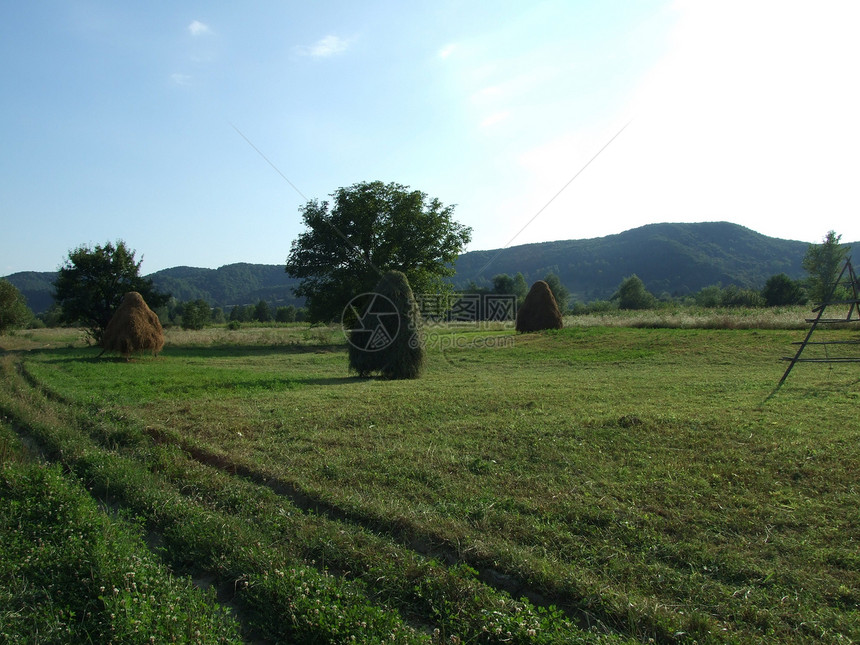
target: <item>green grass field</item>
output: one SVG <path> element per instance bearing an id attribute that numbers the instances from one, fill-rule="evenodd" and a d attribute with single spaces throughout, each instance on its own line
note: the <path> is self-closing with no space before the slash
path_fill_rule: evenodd
<path id="1" fill-rule="evenodd" d="M 779 391 L 773 391 L 803 330 L 738 318 L 735 324 L 634 323 L 642 327 L 573 324 L 562 331 L 528 335 L 460 328 L 434 330 L 425 377 L 412 381 L 362 380 L 348 374 L 345 341 L 339 330 L 297 326 L 168 332 L 166 348 L 158 358 L 95 358 L 99 350 L 83 346 L 74 332 L 47 330 L 0 338 L 4 350 L 0 394 L 0 504 L 0 590 L 0 642 L 34 642 L 33 633 L 113 633 L 115 642 L 139 642 L 146 631 L 166 643 L 164 615 L 179 615 L 178 642 L 279 642 L 596 643 L 634 642 L 765 643 L 848 643 L 860 641 L 859 365 L 799 364 Z M 93 542 L 69 553 L 61 541 L 39 556 L 62 574 L 35 576 L 19 535 L 35 517 L 21 503 L 62 489 L 86 514 L 38 513 L 43 537 L 102 523 L 96 533 L 123 533 L 111 556 Z M 79 565 L 101 559 L 139 561 L 155 590 L 136 602 L 146 607 L 139 624 L 119 621 L 99 591 L 112 568 Z M 47 620 L 36 601 L 48 597 L 57 609 L 71 602 L 61 587 L 77 583 L 75 618 Z M 831 332 L 854 339 L 856 330 Z"/>

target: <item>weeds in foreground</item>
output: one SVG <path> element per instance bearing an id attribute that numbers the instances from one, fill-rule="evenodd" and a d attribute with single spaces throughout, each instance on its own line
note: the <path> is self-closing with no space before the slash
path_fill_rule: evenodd
<path id="1" fill-rule="evenodd" d="M 709 308 L 689 306 L 666 306 L 657 309 L 635 310 L 619 310 L 615 309 L 603 312 L 578 315 L 568 315 L 564 317 L 565 327 L 622 327 L 668 329 L 703 329 L 796 330 L 809 328 L 805 320 L 809 315 L 809 306 L 793 306 L 766 308 L 743 308 L 735 307 Z"/>

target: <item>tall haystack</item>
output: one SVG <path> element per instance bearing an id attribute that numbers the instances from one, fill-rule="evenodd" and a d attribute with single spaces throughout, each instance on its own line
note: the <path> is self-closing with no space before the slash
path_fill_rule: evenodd
<path id="1" fill-rule="evenodd" d="M 349 328 L 349 368 L 365 378 L 375 371 L 387 379 L 412 379 L 420 376 L 425 362 L 425 349 L 423 344 L 420 312 L 407 278 L 401 271 L 389 271 L 379 281 L 370 297 L 360 307 L 361 311 L 353 309 L 351 320 L 345 317 L 344 322 Z"/>
<path id="2" fill-rule="evenodd" d="M 554 296 L 547 282 L 541 280 L 534 283 L 517 313 L 516 328 L 517 332 L 531 332 L 549 329 L 563 329 L 563 320 Z"/>
<path id="3" fill-rule="evenodd" d="M 157 315 L 149 308 L 139 292 L 129 292 L 124 295 L 122 303 L 112 317 L 104 331 L 102 341 L 103 352 L 118 352 L 127 358 L 132 353 L 150 352 L 155 356 L 163 348 L 164 344 L 163 330 Z"/>

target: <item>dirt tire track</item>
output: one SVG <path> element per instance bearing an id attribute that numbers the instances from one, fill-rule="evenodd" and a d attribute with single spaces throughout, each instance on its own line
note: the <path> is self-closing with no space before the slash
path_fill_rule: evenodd
<path id="1" fill-rule="evenodd" d="M 608 625 L 610 618 L 604 619 L 567 601 L 558 594 L 543 593 L 530 586 L 527 582 L 514 575 L 487 565 L 482 558 L 468 557 L 464 551 L 443 537 L 418 530 L 415 526 L 405 520 L 389 521 L 348 511 L 310 494 L 293 482 L 262 473 L 234 460 L 175 438 L 164 432 L 152 427 L 146 427 L 145 432 L 157 444 L 172 444 L 186 453 L 195 461 L 268 488 L 277 494 L 287 499 L 295 506 L 303 511 L 312 512 L 331 520 L 358 526 L 373 533 L 387 536 L 402 546 L 422 556 L 435 559 L 449 566 L 464 564 L 478 570 L 478 579 L 493 589 L 505 592 L 515 599 L 524 597 L 533 605 L 546 608 L 554 605 L 563 611 L 568 618 L 576 622 L 580 628 L 585 630 L 597 628 L 608 633 L 615 632 Z"/>

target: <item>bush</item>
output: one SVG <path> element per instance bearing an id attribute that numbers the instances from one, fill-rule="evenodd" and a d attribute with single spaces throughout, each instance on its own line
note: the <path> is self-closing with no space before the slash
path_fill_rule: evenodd
<path id="1" fill-rule="evenodd" d="M 46 312 L 42 313 L 39 317 L 47 327 L 58 327 L 62 325 L 62 310 L 55 302 Z"/>
<path id="2" fill-rule="evenodd" d="M 765 305 L 765 300 L 759 292 L 751 289 L 740 288 L 735 285 L 730 285 L 724 288 L 719 285 L 711 285 L 700 290 L 694 297 L 696 305 L 707 308 L 730 307 L 761 307 Z"/>
<path id="3" fill-rule="evenodd" d="M 278 307 L 276 311 L 275 320 L 282 323 L 291 323 L 296 322 L 297 308 L 293 305 L 282 307 Z"/>
<path id="4" fill-rule="evenodd" d="M 770 277 L 766 283 L 761 294 L 766 306 L 770 307 L 800 304 L 804 302 L 806 297 L 800 282 L 793 280 L 783 272 Z"/>
<path id="5" fill-rule="evenodd" d="M 722 306 L 729 307 L 750 307 L 754 308 L 764 306 L 765 302 L 761 294 L 756 290 L 739 288 L 734 285 L 730 285 L 723 290 L 722 297 Z"/>

